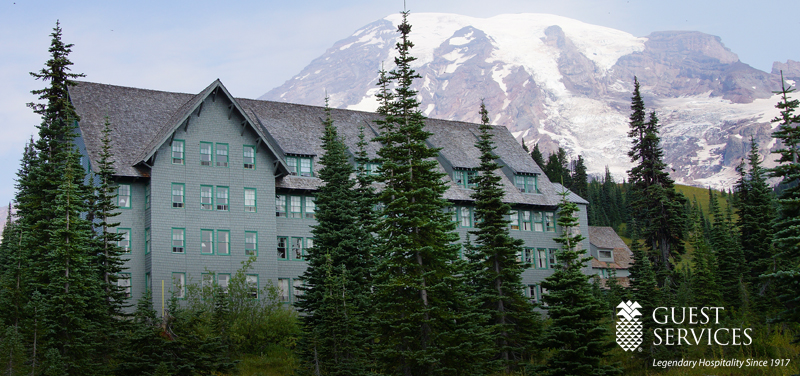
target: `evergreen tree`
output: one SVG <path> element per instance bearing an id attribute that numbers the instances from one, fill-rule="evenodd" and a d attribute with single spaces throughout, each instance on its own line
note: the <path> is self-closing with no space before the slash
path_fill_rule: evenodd
<path id="1" fill-rule="evenodd" d="M 475 314 L 467 296 L 463 262 L 458 261 L 458 237 L 453 231 L 455 226 L 445 209 L 450 204 L 442 197 L 447 188 L 437 167 L 436 157 L 439 150 L 425 144 L 431 133 L 424 130 L 424 117 L 420 111 L 416 91 L 411 88 L 413 80 L 420 77 L 410 66 L 415 59 L 409 53 L 413 45 L 408 37 L 411 27 L 404 11 L 403 22 L 397 27 L 401 35 L 396 47 L 398 55 L 395 59 L 396 68 L 379 79 L 382 120 L 378 122 L 382 134 L 376 139 L 383 144 L 378 153 L 381 164 L 379 180 L 385 185 L 378 199 L 382 216 L 376 227 L 378 242 L 373 304 L 376 333 L 376 354 L 381 368 L 388 373 L 409 375 L 452 374 L 474 374 L 479 371 L 487 347 L 479 324 L 483 318 Z M 388 81 L 396 83 L 391 97 L 385 95 Z"/>
<path id="2" fill-rule="evenodd" d="M 759 279 L 760 275 L 772 272 L 775 251 L 772 245 L 773 230 L 772 223 L 775 218 L 775 202 L 773 193 L 766 181 L 767 172 L 761 165 L 761 159 L 755 139 L 751 137 L 751 146 L 748 158 L 749 172 L 745 172 L 744 163 L 737 168 L 740 175 L 735 187 L 734 194 L 727 197 L 734 197 L 733 204 L 737 211 L 738 216 L 737 225 L 739 232 L 740 243 L 749 272 L 745 275 L 745 279 L 751 286 L 751 296 L 755 298 L 753 302 L 754 312 L 767 312 L 776 306 L 774 298 L 775 292 L 770 283 L 770 279 Z"/>
<path id="3" fill-rule="evenodd" d="M 685 214 L 684 208 L 686 201 L 682 194 L 675 190 L 673 181 L 665 171 L 666 165 L 663 161 L 663 152 L 658 134 L 658 119 L 653 111 L 645 122 L 645 106 L 640 94 L 638 82 L 635 78 L 631 109 L 629 137 L 634 141 L 628 154 L 635 166 L 629 171 L 633 200 L 630 204 L 641 234 L 645 241 L 645 245 L 652 256 L 659 274 L 659 285 L 663 286 L 670 277 L 668 275 L 672 269 L 672 260 L 677 261 L 684 252 Z"/>
<path id="4" fill-rule="evenodd" d="M 531 153 L 531 156 L 534 161 L 540 168 L 544 168 L 546 164 L 545 163 L 544 157 L 539 148 L 538 143 L 536 143 Z"/>
<path id="5" fill-rule="evenodd" d="M 588 180 L 587 169 L 583 158 L 579 155 L 577 160 L 574 161 L 573 173 L 571 177 L 571 184 L 569 189 L 583 198 L 588 197 Z"/>
<path id="6" fill-rule="evenodd" d="M 719 279 L 717 275 L 717 258 L 712 251 L 706 241 L 702 221 L 700 208 L 695 199 L 692 214 L 692 230 L 690 234 L 690 242 L 694 248 L 693 259 L 693 271 L 689 277 L 691 283 L 693 300 L 690 304 L 698 306 L 720 306 L 722 299 L 720 292 L 720 288 Z"/>
<path id="7" fill-rule="evenodd" d="M 566 152 L 563 148 L 559 147 L 558 151 L 550 155 L 544 167 L 544 171 L 550 181 L 561 184 L 566 187 L 571 186 L 571 173 L 569 169 L 569 161 Z"/>
<path id="8" fill-rule="evenodd" d="M 542 282 L 542 287 L 549 291 L 541 297 L 545 304 L 551 323 L 543 337 L 543 345 L 554 350 L 545 367 L 539 367 L 538 371 L 547 375 L 613 375 L 622 373 L 618 367 L 601 364 L 606 357 L 606 353 L 615 346 L 606 327 L 600 323 L 606 313 L 605 304 L 592 293 L 592 288 L 582 270 L 591 257 L 584 257 L 587 251 L 579 249 L 580 243 L 585 237 L 574 231 L 579 225 L 577 217 L 578 205 L 567 200 L 568 193 L 564 190 L 559 208 L 557 223 L 564 233 L 555 240 L 562 246 L 556 254 L 557 264 L 555 272 Z"/>
<path id="9" fill-rule="evenodd" d="M 709 187 L 709 215 L 713 220 L 711 231 L 711 245 L 716 255 L 717 265 L 716 273 L 721 281 L 725 282 L 718 287 L 726 304 L 732 308 L 740 308 L 743 302 L 741 292 L 744 285 L 745 261 L 732 225 L 721 212 L 716 194 Z M 709 265 L 712 269 L 715 265 Z"/>
<path id="10" fill-rule="evenodd" d="M 317 208 L 316 213 L 317 224 L 313 228 L 315 243 L 307 255 L 308 267 L 301 278 L 304 282 L 303 293 L 296 305 L 299 311 L 306 314 L 303 318 L 302 358 L 306 363 L 335 374 L 357 370 L 356 365 L 360 364 L 359 375 L 365 372 L 366 359 L 362 350 L 371 336 L 366 330 L 364 317 L 351 317 L 354 326 L 348 329 L 350 334 L 366 339 L 360 343 L 343 342 L 333 346 L 316 346 L 327 342 L 340 324 L 328 319 L 321 312 L 340 313 L 338 306 L 329 308 L 329 304 L 345 303 L 353 307 L 349 313 L 363 312 L 368 303 L 371 281 L 371 236 L 364 221 L 367 211 L 372 211 L 365 201 L 369 198 L 363 184 L 356 190 L 356 182 L 350 176 L 354 168 L 349 164 L 346 147 L 340 138 L 332 120 L 326 99 L 325 131 L 322 140 L 322 146 L 325 151 L 319 162 L 324 166 L 319 175 L 324 184 L 315 194 Z M 345 302 L 341 302 L 330 297 L 334 288 L 346 291 L 349 299 Z M 332 279 L 330 269 L 326 267 L 329 262 L 345 270 L 342 276 Z M 366 179 L 364 170 L 359 172 L 359 179 Z M 327 286 L 334 282 L 345 286 Z M 356 348 L 340 348 L 346 344 Z M 358 167 L 363 170 L 363 164 Z"/>
<path id="11" fill-rule="evenodd" d="M 147 375 L 155 373 L 160 364 L 168 365 L 171 360 L 168 355 L 170 343 L 161 336 L 162 328 L 158 325 L 162 322 L 157 318 L 157 314 L 152 305 L 152 292 L 148 289 L 138 301 L 131 321 L 124 324 L 128 334 L 124 336 L 119 346 L 123 350 L 118 353 L 117 363 L 113 372 L 118 375 Z"/>
<path id="12" fill-rule="evenodd" d="M 655 308 L 659 306 L 658 289 L 655 272 L 653 269 L 649 256 L 642 243 L 643 243 L 634 224 L 631 239 L 631 249 L 633 256 L 633 263 L 629 268 L 630 291 L 629 295 L 633 301 L 638 302 L 642 307 L 642 312 L 652 312 Z M 640 319 L 642 323 L 643 333 L 643 347 L 649 351 L 641 353 L 640 357 L 647 359 L 651 357 L 654 350 L 653 341 L 652 329 L 655 325 L 648 315 L 643 315 Z"/>
<path id="13" fill-rule="evenodd" d="M 794 113 L 800 103 L 797 99 L 789 99 L 788 95 L 795 90 L 788 86 L 782 80 L 781 100 L 776 107 L 780 110 L 780 115 L 771 121 L 778 123 L 778 130 L 772 134 L 780 143 L 780 148 L 773 152 L 780 155 L 779 165 L 771 170 L 772 176 L 782 178 L 782 184 L 786 187 L 781 193 L 778 199 L 778 212 L 774 227 L 773 241 L 781 264 L 786 265 L 785 269 L 770 274 L 781 287 L 779 299 L 785 305 L 785 310 L 780 313 L 780 320 L 800 323 L 800 241 L 800 175 L 800 117 Z M 800 341 L 799 335 L 796 341 Z"/>
<path id="14" fill-rule="evenodd" d="M 524 269 L 519 257 L 523 252 L 523 240 L 512 238 L 509 233 L 509 223 L 510 205 L 503 202 L 505 192 L 501 184 L 501 177 L 495 173 L 500 167 L 496 161 L 495 148 L 487 111 L 482 101 L 480 111 L 481 119 L 480 134 L 476 146 L 481 153 L 481 162 L 475 188 L 472 197 L 475 201 L 475 221 L 477 230 L 470 233 L 476 236 L 470 257 L 476 271 L 475 285 L 478 289 L 478 299 L 480 307 L 489 318 L 488 324 L 495 347 L 493 359 L 507 372 L 512 372 L 531 350 L 532 340 L 536 337 L 539 327 L 538 318 L 528 300 L 523 294 L 524 288 L 521 275 Z"/>

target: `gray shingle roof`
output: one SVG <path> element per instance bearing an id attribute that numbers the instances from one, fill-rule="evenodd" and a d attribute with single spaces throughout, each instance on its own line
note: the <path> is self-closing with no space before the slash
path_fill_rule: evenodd
<path id="1" fill-rule="evenodd" d="M 80 125 L 93 166 L 98 158 L 100 147 L 100 136 L 105 116 L 109 116 L 112 127 L 112 151 L 115 155 L 115 166 L 119 176 L 147 176 L 148 171 L 139 164 L 148 157 L 194 112 L 206 97 L 216 90 L 221 90 L 230 96 L 222 83 L 217 80 L 197 94 L 172 93 L 85 82 L 80 82 L 70 90 L 71 99 L 82 119 Z M 320 138 L 324 129 L 322 121 L 325 115 L 323 107 L 238 98 L 232 101 L 267 142 L 269 149 L 283 162 L 284 154 L 319 156 L 323 154 Z M 505 127 L 493 127 L 494 140 L 500 164 L 507 166 L 515 173 L 538 174 L 540 194 L 520 193 L 515 187 L 512 178 L 501 173 L 507 194 L 505 201 L 528 205 L 555 206 L 560 200 L 561 185 L 551 183 Z M 428 139 L 431 146 L 441 148 L 441 155 L 452 167 L 474 169 L 480 165 L 479 153 L 474 145 L 479 134 L 478 125 L 469 123 L 434 119 L 426 119 L 426 130 L 434 134 Z M 350 151 L 355 153 L 359 131 L 363 127 L 368 144 L 366 148 L 369 157 L 376 159 L 380 144 L 372 140 L 379 130 L 375 122 L 381 115 L 366 112 L 337 109 L 331 109 L 331 115 L 339 132 Z M 280 188 L 311 190 L 318 188 L 321 183 L 317 178 L 285 176 L 275 182 Z M 472 191 L 449 182 L 450 189 L 445 195 L 446 199 L 469 201 Z M 570 191 L 569 201 L 587 204 L 587 202 Z M 312 166 L 316 175 L 321 167 L 317 162 Z"/>

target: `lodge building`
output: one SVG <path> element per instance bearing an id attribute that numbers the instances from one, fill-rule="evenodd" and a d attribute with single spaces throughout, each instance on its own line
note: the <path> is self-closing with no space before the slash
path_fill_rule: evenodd
<path id="1" fill-rule="evenodd" d="M 311 226 L 316 223 L 313 192 L 323 184 L 319 178 L 324 109 L 319 107 L 233 97 L 218 79 L 198 94 L 166 92 L 84 82 L 70 88 L 70 99 L 80 117 L 77 141 L 86 170 L 97 169 L 103 128 L 107 117 L 110 124 L 119 205 L 118 232 L 122 233 L 127 268 L 120 281 L 135 302 L 150 288 L 155 309 L 160 312 L 162 298 L 186 297 L 186 284 L 216 282 L 224 287 L 244 260 L 256 256 L 246 281 L 260 288 L 271 282 L 280 288 L 282 299 L 289 305 L 296 297 L 298 278 L 306 268 L 305 250 L 313 245 Z M 520 257 L 530 266 L 522 273 L 527 295 L 534 301 L 542 297 L 538 283 L 553 273 L 554 252 L 559 246 L 553 239 L 560 231 L 555 222 L 562 186 L 551 182 L 504 126 L 492 129 L 506 201 L 512 204 L 511 235 L 525 241 L 525 250 Z M 431 147 L 442 148 L 436 160 L 449 188 L 444 197 L 453 203 L 452 214 L 462 241 L 474 227 L 473 178 L 477 172 L 480 154 L 475 145 L 479 131 L 476 124 L 427 118 L 426 130 L 433 133 L 428 142 Z M 356 143 L 362 128 L 368 142 L 366 148 L 369 158 L 377 158 L 378 113 L 332 109 L 333 121 L 351 154 L 357 150 Z M 579 205 L 580 232 L 588 235 L 587 202 L 571 192 L 567 198 Z M 377 166 L 370 163 L 367 170 L 374 172 Z M 580 248 L 590 249 L 586 239 Z M 164 297 L 161 293 L 161 283 L 165 285 Z"/>

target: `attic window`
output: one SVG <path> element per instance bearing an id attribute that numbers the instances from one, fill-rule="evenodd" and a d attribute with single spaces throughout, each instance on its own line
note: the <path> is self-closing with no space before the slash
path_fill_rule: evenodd
<path id="1" fill-rule="evenodd" d="M 465 188 L 470 188 L 470 189 L 475 187 L 477 182 L 476 180 L 478 176 L 478 172 L 470 170 L 454 170 L 454 180 L 456 184 Z"/>
<path id="2" fill-rule="evenodd" d="M 525 193 L 540 193 L 538 186 L 538 179 L 537 175 L 515 175 L 515 185 L 520 192 Z"/>
<path id="3" fill-rule="evenodd" d="M 290 156 L 286 156 L 286 162 L 289 168 L 290 173 L 293 175 L 305 176 L 309 177 L 313 176 L 312 163 L 312 157 Z"/>
<path id="4" fill-rule="evenodd" d="M 184 148 L 185 144 L 183 140 L 173 140 L 171 149 L 172 159 L 172 164 L 184 164 Z"/>
<path id="5" fill-rule="evenodd" d="M 598 252 L 599 259 L 613 259 L 612 256 L 612 251 L 610 250 L 599 249 Z"/>

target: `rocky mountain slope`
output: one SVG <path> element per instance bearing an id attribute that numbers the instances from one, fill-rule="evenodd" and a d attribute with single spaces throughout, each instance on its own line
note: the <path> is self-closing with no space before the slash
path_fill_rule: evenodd
<path id="1" fill-rule="evenodd" d="M 777 115 L 775 90 L 780 87 L 780 77 L 774 70 L 784 69 L 788 78 L 800 77 L 800 63 L 777 64 L 770 74 L 744 64 L 717 37 L 693 31 L 659 31 L 643 37 L 558 16 L 542 14 L 501 15 L 484 19 L 457 15 L 420 13 L 411 15 L 414 67 L 422 78 L 416 81 L 424 113 L 429 117 L 477 122 L 480 99 L 484 97 L 494 124 L 506 126 L 530 147 L 537 141 L 546 152 L 563 146 L 573 158 L 583 154 L 591 173 L 602 173 L 606 165 L 621 179 L 629 168 L 627 124 L 634 75 L 640 80 L 647 109 L 656 111 L 662 123 L 662 143 L 675 180 L 684 184 L 728 188 L 736 178 L 735 167 L 744 156 L 750 136 L 755 137 L 764 152 L 773 147 L 770 119 Z M 326 90 L 334 107 L 371 111 L 378 107 L 375 98 L 378 69 L 392 70 L 399 15 L 393 15 L 363 27 L 350 36 L 338 42 L 286 83 L 271 90 L 260 98 L 321 106 Z"/>

